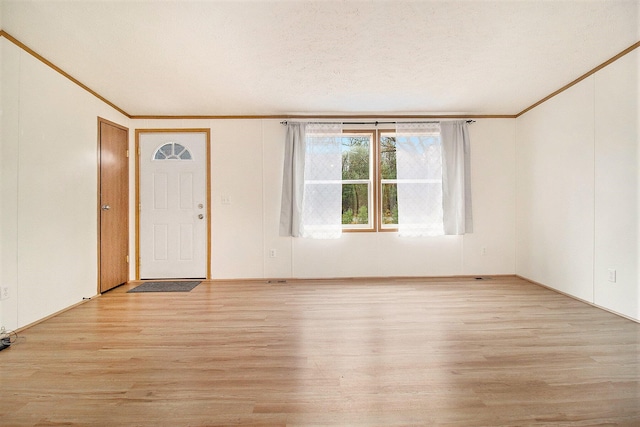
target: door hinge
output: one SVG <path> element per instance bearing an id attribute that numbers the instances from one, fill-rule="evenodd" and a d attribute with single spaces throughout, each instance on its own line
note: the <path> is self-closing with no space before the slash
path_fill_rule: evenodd
<path id="1" fill-rule="evenodd" d="M 129 158 L 129 150 L 126 150 L 126 157 Z"/>
<path id="2" fill-rule="evenodd" d="M 129 255 L 127 255 L 126 258 L 126 263 L 129 263 Z"/>

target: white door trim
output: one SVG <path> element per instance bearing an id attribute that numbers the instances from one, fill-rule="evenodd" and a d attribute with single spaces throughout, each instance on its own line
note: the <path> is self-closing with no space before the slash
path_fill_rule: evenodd
<path id="1" fill-rule="evenodd" d="M 210 128 L 186 128 L 184 129 L 135 129 L 135 136 L 136 167 L 135 176 L 135 193 L 136 197 L 135 210 L 135 239 L 136 261 L 136 279 L 140 281 L 140 210 L 141 206 L 140 189 L 140 135 L 147 133 L 204 133 L 206 137 L 206 222 L 206 279 L 211 279 L 211 185 Z"/>

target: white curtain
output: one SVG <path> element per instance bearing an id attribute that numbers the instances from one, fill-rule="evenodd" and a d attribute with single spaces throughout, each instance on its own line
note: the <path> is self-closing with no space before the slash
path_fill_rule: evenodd
<path id="1" fill-rule="evenodd" d="M 470 173 L 470 146 L 468 130 L 468 125 L 466 121 L 449 121 L 441 123 L 442 154 L 443 160 L 443 178 L 442 182 L 443 194 L 443 211 L 444 233 L 450 235 L 473 233 Z"/>
<path id="2" fill-rule="evenodd" d="M 342 128 L 340 123 L 334 124 L 308 124 L 306 128 L 306 141 L 304 183 L 304 198 L 303 203 L 301 237 L 324 239 L 339 238 L 342 233 L 342 160 L 341 148 Z"/>
<path id="3" fill-rule="evenodd" d="M 442 165 L 440 127 L 438 123 L 398 123 L 396 127 L 397 200 L 398 204 L 398 231 L 400 236 L 431 236 L 444 234 L 443 225 L 442 176 Z"/>
<path id="4" fill-rule="evenodd" d="M 285 144 L 285 156 L 284 163 L 280 223 L 280 236 L 288 236 L 299 237 L 301 233 L 301 224 L 303 205 L 305 152 L 306 143 L 305 142 L 305 123 L 288 123 L 287 126 Z"/>
<path id="5" fill-rule="evenodd" d="M 341 124 L 319 124 L 287 123 L 283 184 L 281 205 L 280 236 L 304 237 L 322 239 L 339 238 L 342 233 L 342 185 Z"/>

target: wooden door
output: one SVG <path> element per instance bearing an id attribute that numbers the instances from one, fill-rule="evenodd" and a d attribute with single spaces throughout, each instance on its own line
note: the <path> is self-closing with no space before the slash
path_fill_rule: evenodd
<path id="1" fill-rule="evenodd" d="M 139 134 L 139 160 L 140 182 L 139 192 L 140 208 L 139 267 L 140 279 L 175 278 L 205 278 L 207 274 L 207 225 L 208 221 L 207 184 L 207 134 L 203 132 L 146 132 Z"/>
<path id="2" fill-rule="evenodd" d="M 100 260 L 99 271 L 99 292 L 104 292 L 120 285 L 128 281 L 128 190 L 129 186 L 128 171 L 128 129 L 99 118 L 99 207 L 99 256 Z"/>

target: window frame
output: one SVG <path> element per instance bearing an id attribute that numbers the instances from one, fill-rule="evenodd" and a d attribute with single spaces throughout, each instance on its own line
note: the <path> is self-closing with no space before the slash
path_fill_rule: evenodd
<path id="1" fill-rule="evenodd" d="M 355 179 L 342 180 L 342 184 L 367 184 L 371 187 L 368 193 L 368 204 L 369 224 L 364 225 L 358 224 L 342 224 L 342 232 L 373 232 L 377 231 L 377 217 L 378 213 L 376 192 L 377 194 L 377 177 L 376 173 L 378 169 L 376 166 L 377 159 L 375 146 L 377 134 L 375 129 L 343 129 L 343 135 L 353 136 L 361 135 L 370 137 L 369 160 L 369 180 Z"/>
<path id="2" fill-rule="evenodd" d="M 382 187 L 381 148 L 381 137 L 383 133 L 396 133 L 395 129 L 384 128 L 368 129 L 355 128 L 353 129 L 343 129 L 343 134 L 360 135 L 366 135 L 371 138 L 370 159 L 370 180 L 371 190 L 369 194 L 369 206 L 374 208 L 369 210 L 370 224 L 365 227 L 354 225 L 343 224 L 342 229 L 343 233 L 373 232 L 397 232 L 398 228 L 397 224 L 386 225 L 382 223 L 383 219 L 382 210 Z M 354 184 L 363 183 L 362 180 L 343 180 L 343 184 Z"/>

